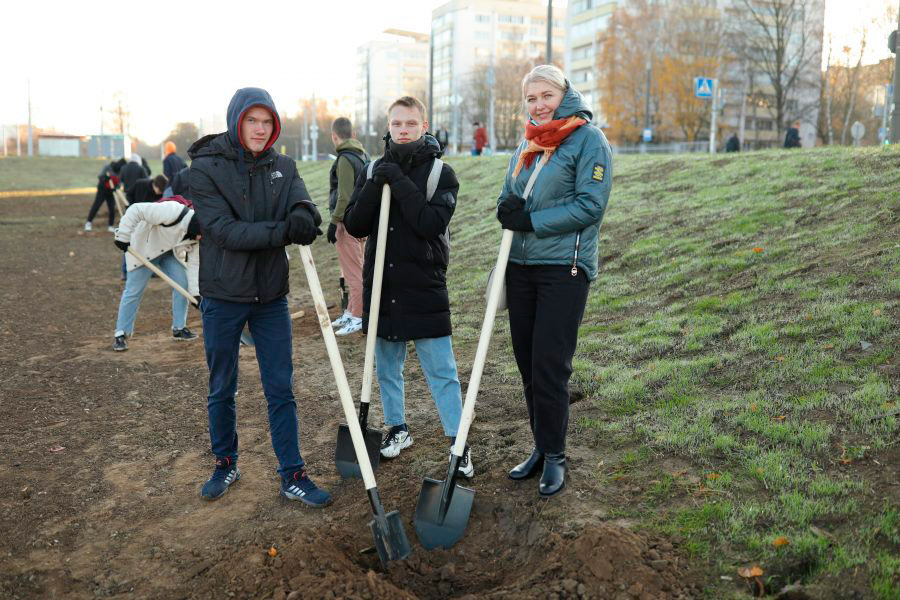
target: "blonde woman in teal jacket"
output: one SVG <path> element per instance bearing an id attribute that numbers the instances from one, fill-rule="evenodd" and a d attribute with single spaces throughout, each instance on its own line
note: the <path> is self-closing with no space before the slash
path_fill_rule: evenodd
<path id="1" fill-rule="evenodd" d="M 580 93 L 573 89 L 561 71 L 550 64 L 535 67 L 523 80 L 523 93 L 528 119 L 525 126 L 525 139 L 512 157 L 498 202 L 497 216 L 503 228 L 515 232 L 506 273 L 510 328 L 514 353 L 522 379 L 534 446 L 531 456 L 508 472 L 512 480 L 524 480 L 540 474 L 539 495 L 552 497 L 565 486 L 565 447 L 569 405 L 568 383 L 572 372 L 572 359 L 591 281 L 597 275 L 599 231 L 611 189 L 612 153 L 603 132 L 591 123 L 592 113 Z M 540 161 L 544 163 L 528 198 L 521 197 L 528 181 Z"/>

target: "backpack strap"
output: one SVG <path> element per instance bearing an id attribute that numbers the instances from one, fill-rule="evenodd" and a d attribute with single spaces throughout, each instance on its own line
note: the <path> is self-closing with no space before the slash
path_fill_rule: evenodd
<path id="1" fill-rule="evenodd" d="M 436 191 L 442 171 L 444 162 L 440 159 L 436 158 L 434 161 L 426 183 L 426 202 L 429 204 Z"/>
<path id="2" fill-rule="evenodd" d="M 188 213 L 191 209 L 187 206 L 184 206 L 181 211 L 178 217 L 173 222 L 166 224 L 162 224 L 163 227 L 171 227 L 176 225 L 182 221 L 182 220 Z"/>
<path id="3" fill-rule="evenodd" d="M 366 178 L 368 179 L 372 179 L 373 177 L 373 172 L 375 164 L 376 161 L 372 161 L 368 164 L 366 172 Z"/>

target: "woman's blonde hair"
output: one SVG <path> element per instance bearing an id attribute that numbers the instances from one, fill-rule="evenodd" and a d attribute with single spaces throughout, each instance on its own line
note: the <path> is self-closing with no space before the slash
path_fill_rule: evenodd
<path id="1" fill-rule="evenodd" d="M 522 81 L 522 92 L 524 97 L 525 93 L 525 89 L 528 84 L 538 81 L 543 81 L 557 88 L 562 92 L 565 92 L 567 88 L 566 79 L 563 73 L 558 67 L 548 64 L 535 66 L 529 73 L 525 75 Z"/>

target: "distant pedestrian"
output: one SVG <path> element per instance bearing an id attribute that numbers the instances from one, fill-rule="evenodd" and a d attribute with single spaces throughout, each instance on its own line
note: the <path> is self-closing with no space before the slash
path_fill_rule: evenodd
<path id="1" fill-rule="evenodd" d="M 442 127 L 435 130 L 434 136 L 440 147 L 441 152 L 444 152 L 448 144 L 449 137 L 448 133 L 446 129 Z"/>
<path id="2" fill-rule="evenodd" d="M 733 133 L 727 141 L 725 150 L 727 152 L 725 153 L 740 152 L 740 141 L 736 133 Z"/>
<path id="3" fill-rule="evenodd" d="M 108 214 L 108 231 L 112 232 L 116 231 L 114 225 L 116 213 L 115 200 L 113 192 L 119 183 L 119 173 L 124 162 L 121 158 L 120 160 L 110 162 L 103 167 L 98 175 L 98 179 L 97 190 L 94 201 L 89 211 L 84 227 L 84 231 L 92 231 L 92 222 L 98 212 L 101 205 L 105 202 L 107 206 Z"/>
<path id="4" fill-rule="evenodd" d="M 168 186 L 168 181 L 165 175 L 160 174 L 152 178 L 143 178 L 134 183 L 132 190 L 131 204 L 151 202 L 156 202 L 162 199 L 164 192 Z"/>
<path id="5" fill-rule="evenodd" d="M 357 180 L 364 171 L 368 162 L 368 158 L 361 143 L 352 137 L 352 125 L 349 119 L 341 116 L 332 123 L 332 138 L 337 156 L 330 170 L 329 208 L 331 213 L 331 220 L 327 233 L 327 240 L 336 246 L 341 273 L 348 288 L 349 300 L 345 313 L 331 324 L 337 329 L 336 335 L 343 336 L 362 330 L 363 303 L 362 272 L 366 238 L 358 239 L 348 233 L 343 223 L 344 215 Z"/>
<path id="6" fill-rule="evenodd" d="M 784 142 L 784 148 L 790 149 L 791 148 L 802 148 L 799 130 L 800 122 L 796 120 L 787 130 Z"/>
<path id="7" fill-rule="evenodd" d="M 133 203 L 134 185 L 140 179 L 146 178 L 150 176 L 149 168 L 145 167 L 143 159 L 138 154 L 132 154 L 129 160 L 122 168 L 120 173 L 120 177 L 129 205 Z"/>
<path id="8" fill-rule="evenodd" d="M 475 156 L 481 156 L 483 152 L 484 148 L 487 144 L 487 132 L 485 127 L 478 122 L 473 123 L 474 130 L 473 139 L 473 149 L 472 154 Z"/>
<path id="9" fill-rule="evenodd" d="M 187 199 L 192 200 L 192 196 L 190 192 L 189 178 L 190 176 L 190 167 L 186 166 L 177 172 L 169 183 L 169 190 L 171 190 L 171 195 L 179 195 Z M 164 198 L 169 196 L 164 191 Z"/>
<path id="10" fill-rule="evenodd" d="M 144 290 L 154 273 L 128 252 L 129 247 L 158 267 L 167 275 L 193 295 L 198 295 L 198 273 L 199 255 L 196 242 L 199 238 L 200 230 L 190 203 L 179 199 L 155 203 L 140 203 L 130 206 L 122 218 L 114 237 L 114 244 L 124 252 L 129 274 L 121 297 L 114 336 L 113 351 L 124 351 L 128 349 L 127 340 L 133 333 L 135 321 Z M 172 335 L 175 340 L 192 340 L 198 337 L 186 327 L 188 302 L 182 295 L 172 289 Z"/>
<path id="11" fill-rule="evenodd" d="M 602 131 L 591 123 L 593 113 L 583 97 L 554 65 L 539 65 L 526 75 L 522 84 L 528 119 L 524 139 L 511 159 L 497 206 L 497 216 L 503 228 L 515 232 L 506 273 L 506 289 L 511 339 L 516 362 L 521 375 L 534 448 L 528 458 L 508 472 L 512 480 L 525 480 L 541 473 L 538 489 L 540 496 L 551 496 L 564 488 L 566 469 L 566 439 L 569 416 L 569 380 L 573 371 L 572 360 L 591 281 L 597 276 L 599 232 L 611 189 L 612 171 L 612 152 Z M 543 164 L 528 199 L 523 197 L 527 183 L 536 172 L 540 160 Z"/>
<path id="12" fill-rule="evenodd" d="M 173 179 L 175 174 L 186 166 L 185 161 L 176 153 L 177 149 L 175 143 L 171 141 L 166 141 L 164 148 L 165 157 L 163 161 L 163 173 L 170 183 Z"/>

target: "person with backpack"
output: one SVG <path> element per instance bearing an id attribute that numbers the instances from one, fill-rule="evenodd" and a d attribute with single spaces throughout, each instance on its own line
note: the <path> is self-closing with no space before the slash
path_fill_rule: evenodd
<path id="1" fill-rule="evenodd" d="M 119 185 L 119 176 L 120 170 L 124 163 L 123 159 L 110 162 L 103 167 L 98 175 L 98 181 L 97 190 L 94 201 L 90 209 L 84 225 L 84 231 L 92 232 L 92 222 L 104 201 L 108 211 L 108 226 L 107 231 L 112 232 L 116 231 L 114 226 L 116 214 L 115 200 L 113 194 L 113 190 Z"/>
<path id="2" fill-rule="evenodd" d="M 497 217 L 504 229 L 515 231 L 506 272 L 506 291 L 511 339 L 518 369 L 521 375 L 534 447 L 529 457 L 509 472 L 511 480 L 525 480 L 540 473 L 539 495 L 549 497 L 564 489 L 566 468 L 565 448 L 570 399 L 568 386 L 577 339 L 591 281 L 597 276 L 599 231 L 612 185 L 612 152 L 602 131 L 592 123 L 592 110 L 556 66 L 540 64 L 524 77 L 522 85 L 527 115 L 525 138 L 512 156 L 497 204 Z"/>
<path id="3" fill-rule="evenodd" d="M 129 205 L 134 203 L 134 187 L 136 182 L 141 179 L 150 177 L 150 171 L 144 160 L 138 155 L 133 153 L 128 161 L 122 168 L 120 172 L 120 178 Z"/>
<path id="4" fill-rule="evenodd" d="M 167 275 L 193 295 L 198 295 L 198 276 L 199 254 L 196 241 L 200 236 L 200 231 L 191 202 L 177 196 L 160 202 L 148 203 L 136 203 L 128 208 L 115 232 L 114 243 L 124 253 L 129 274 L 120 300 L 113 345 L 113 351 L 124 351 L 128 350 L 127 337 L 131 337 L 143 293 L 153 272 L 127 251 L 131 248 L 158 267 Z M 173 338 L 180 341 L 193 340 L 198 337 L 186 327 L 188 302 L 182 295 L 172 289 L 172 326 Z"/>
<path id="5" fill-rule="evenodd" d="M 335 244 L 341 273 L 348 289 L 348 303 L 344 314 L 333 322 L 332 326 L 338 329 L 334 335 L 345 336 L 361 330 L 363 309 L 362 294 L 362 271 L 365 240 L 351 236 L 342 222 L 357 179 L 364 172 L 369 160 L 361 143 L 352 137 L 352 123 L 345 117 L 339 117 L 332 123 L 332 138 L 337 154 L 329 175 L 329 208 L 331 215 L 331 222 L 327 231 L 328 242 Z"/>
<path id="6" fill-rule="evenodd" d="M 367 332 L 374 273 L 377 233 L 380 227 L 388 227 L 375 354 L 376 371 L 382 400 L 385 425 L 389 428 L 381 445 L 381 455 L 387 458 L 395 457 L 414 442 L 405 419 L 403 369 L 407 354 L 407 342 L 413 342 L 446 435 L 454 443 L 462 411 L 461 392 L 451 340 L 451 318 L 446 276 L 450 253 L 448 225 L 455 210 L 459 185 L 453 169 L 442 161 L 440 146 L 435 138 L 425 133 L 428 127 L 425 105 L 415 97 L 405 96 L 393 101 L 388 110 L 389 131 L 385 136 L 384 156 L 370 164 L 358 180 L 342 221 L 349 235 L 367 238 L 363 271 L 364 292 L 363 329 Z M 388 223 L 381 223 L 379 213 L 384 185 L 390 186 L 391 200 Z M 460 464 L 460 472 L 466 477 L 473 477 L 474 471 L 468 446 Z"/>
<path id="7" fill-rule="evenodd" d="M 262 88 L 249 87 L 236 90 L 226 110 L 227 132 L 201 137 L 187 152 L 192 161 L 189 173 L 190 190 L 202 231 L 199 281 L 205 350 L 209 373 L 207 404 L 211 447 L 216 462 L 213 472 L 200 491 L 202 499 L 217 500 L 239 479 L 236 399 L 241 331 L 247 324 L 254 340 L 259 371 L 267 406 L 272 446 L 278 461 L 281 496 L 319 509 L 332 503 L 332 494 L 316 485 L 309 476 L 300 449 L 296 403 L 293 391 L 293 349 L 290 313 L 288 309 L 289 269 L 286 247 L 292 244 L 310 245 L 320 233 L 321 218 L 297 170 L 296 161 L 272 149 L 281 132 L 281 121 L 270 94 Z"/>

